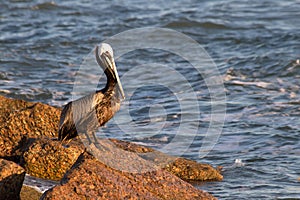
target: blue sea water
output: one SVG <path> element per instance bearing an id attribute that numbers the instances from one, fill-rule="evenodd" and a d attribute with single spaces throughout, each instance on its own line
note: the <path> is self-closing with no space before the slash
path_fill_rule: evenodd
<path id="1" fill-rule="evenodd" d="M 86 71 L 82 74 L 78 73 L 81 67 L 89 66 L 88 60 L 94 56 L 91 52 L 95 45 L 120 33 L 137 28 L 167 28 L 190 37 L 203 47 L 216 65 L 219 73 L 218 80 L 223 82 L 226 96 L 226 108 L 224 124 L 218 124 L 222 127 L 211 150 L 199 157 L 199 151 L 204 144 L 212 119 L 213 99 L 214 91 L 207 86 L 207 78 L 216 74 L 206 76 L 198 72 L 192 65 L 179 55 L 161 50 L 144 48 L 137 49 L 119 57 L 116 61 L 127 98 L 123 103 L 121 110 L 103 129 L 107 136 L 145 144 L 161 150 L 177 138 L 180 127 L 184 127 L 185 134 L 179 135 L 181 141 L 190 140 L 167 151 L 216 166 L 223 166 L 224 181 L 220 182 L 199 183 L 195 186 L 207 191 L 220 199 L 300 199 L 300 89 L 300 3 L 296 0 L 281 1 L 277 0 L 249 1 L 222 0 L 218 1 L 194 1 L 196 0 L 155 2 L 149 1 L 104 1 L 84 0 L 74 1 L 10 0 L 0 2 L 0 95 L 32 101 L 39 101 L 56 106 L 62 106 L 81 93 L 74 94 L 74 84 L 78 75 L 82 77 L 77 84 L 90 80 L 98 82 L 101 71 Z M 130 38 L 121 42 L 130 46 L 134 38 Z M 104 79 L 100 79 L 99 88 L 103 85 Z M 190 48 L 190 54 L 196 53 Z M 172 38 L 168 44 L 172 45 Z"/>

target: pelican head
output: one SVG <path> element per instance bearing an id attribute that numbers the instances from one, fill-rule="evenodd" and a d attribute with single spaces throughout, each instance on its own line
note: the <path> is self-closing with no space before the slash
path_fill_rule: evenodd
<path id="1" fill-rule="evenodd" d="M 104 71 L 105 71 L 107 68 L 112 75 L 113 77 L 117 82 L 117 85 L 120 93 L 123 99 L 125 99 L 125 95 L 123 89 L 116 67 L 114 60 L 112 47 L 108 44 L 106 43 L 102 43 L 98 46 L 96 46 L 96 51 L 95 51 L 97 63 L 101 66 Z"/>

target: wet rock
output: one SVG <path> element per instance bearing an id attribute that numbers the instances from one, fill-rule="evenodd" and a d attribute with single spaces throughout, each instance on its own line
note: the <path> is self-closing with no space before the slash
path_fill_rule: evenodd
<path id="1" fill-rule="evenodd" d="M 128 142 L 114 139 L 110 140 L 118 147 L 124 150 L 133 152 L 138 153 L 138 155 L 145 159 L 154 163 L 158 166 L 174 174 L 184 180 L 191 181 L 205 181 L 212 180 L 219 181 L 223 180 L 223 177 L 218 169 L 213 168 L 211 165 L 207 164 L 198 163 L 194 161 L 183 158 L 174 157 L 154 150 L 154 149 L 143 146 Z"/>
<path id="2" fill-rule="evenodd" d="M 21 193 L 20 194 L 21 200 L 39 200 L 42 194 L 38 191 L 35 189 L 25 185 L 24 184 L 21 190 Z"/>
<path id="3" fill-rule="evenodd" d="M 37 138 L 42 136 L 55 137 L 57 134 L 60 113 L 60 109 L 52 107 L 48 105 L 40 103 L 26 102 L 26 101 L 7 98 L 0 95 L 0 157 L 6 157 L 4 158 L 15 157 L 19 157 L 23 152 L 22 150 L 27 143 L 29 138 Z"/>
<path id="4" fill-rule="evenodd" d="M 178 158 L 173 162 L 167 165 L 167 166 L 163 168 L 184 180 L 191 181 L 206 181 L 210 180 L 219 181 L 223 180 L 223 176 L 221 175 L 219 170 L 213 168 L 211 165 L 207 164 L 198 163 L 195 161 L 190 160 L 182 158 Z"/>
<path id="5" fill-rule="evenodd" d="M 28 149 L 23 155 L 22 164 L 26 170 L 27 173 L 33 176 L 53 180 L 60 180 L 68 169 L 75 163 L 80 154 L 84 152 L 84 147 L 79 143 L 75 141 L 71 142 L 67 146 L 63 146 L 61 142 L 56 140 L 45 138 L 41 138 L 43 139 L 38 139 L 34 142 L 31 145 Z"/>
<path id="6" fill-rule="evenodd" d="M 108 166 L 99 161 L 93 156 L 86 152 L 80 156 L 72 168 L 64 177 L 61 182 L 61 184 L 44 193 L 41 199 L 47 200 L 54 199 L 135 199 L 171 199 L 175 200 L 192 199 L 215 199 L 214 197 L 206 192 L 197 189 L 170 173 L 162 169 L 156 167 L 152 164 L 153 170 L 149 170 L 149 166 L 149 161 L 141 161 L 139 157 L 135 154 L 131 154 L 131 160 L 136 160 L 145 167 L 146 165 L 148 171 L 141 173 L 134 173 L 126 171 L 121 171 Z M 114 158 L 118 157 L 118 155 L 109 151 L 103 150 L 102 153 L 107 153 L 107 158 L 110 154 Z M 135 166 L 135 167 L 139 168 L 141 166 Z M 137 156 L 135 159 L 134 155 Z"/>
<path id="7" fill-rule="evenodd" d="M 20 199 L 20 193 L 24 179 L 25 175 L 25 170 L 21 167 L 13 162 L 5 160 L 0 158 L 0 200 L 16 199 Z"/>

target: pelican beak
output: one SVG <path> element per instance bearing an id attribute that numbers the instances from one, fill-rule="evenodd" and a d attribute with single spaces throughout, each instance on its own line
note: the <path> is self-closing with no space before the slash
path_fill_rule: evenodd
<path id="1" fill-rule="evenodd" d="M 125 99 L 125 96 L 123 88 L 118 74 L 116 66 L 114 60 L 113 56 L 106 52 L 99 55 L 99 48 L 100 47 L 96 46 L 96 52 L 95 50 L 96 55 L 96 59 L 98 64 L 102 67 L 104 71 L 107 69 L 112 73 L 117 82 L 117 86 L 120 93 L 123 99 Z"/>
<path id="2" fill-rule="evenodd" d="M 117 85 L 122 98 L 123 99 L 125 99 L 125 96 L 123 88 L 120 80 L 116 66 L 114 60 L 114 58 L 109 56 L 105 56 L 106 63 L 108 64 L 108 69 L 112 71 L 114 75 L 117 82 Z"/>
<path id="3" fill-rule="evenodd" d="M 114 61 L 113 61 L 115 76 L 116 76 L 117 84 L 119 91 L 123 99 L 125 99 L 125 96 L 123 88 L 118 74 Z"/>

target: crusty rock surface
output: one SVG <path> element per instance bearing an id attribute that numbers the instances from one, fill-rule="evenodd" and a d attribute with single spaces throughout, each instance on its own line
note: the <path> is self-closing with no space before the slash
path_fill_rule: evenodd
<path id="1" fill-rule="evenodd" d="M 21 190 L 20 195 L 21 200 L 39 200 L 42 194 L 40 192 L 33 188 L 25 185 L 24 184 Z"/>
<path id="2" fill-rule="evenodd" d="M 100 162 L 94 157 L 86 152 L 79 157 L 79 158 L 72 168 L 63 178 L 60 185 L 56 186 L 44 194 L 41 199 L 45 200 L 64 199 L 146 199 L 168 199 L 179 200 L 190 199 L 188 200 L 197 199 L 215 199 L 213 196 L 206 192 L 199 190 L 163 169 L 159 169 L 143 173 L 134 173 L 119 171 L 107 166 Z"/>
<path id="3" fill-rule="evenodd" d="M 21 190 L 25 175 L 25 170 L 14 162 L 5 160 L 0 158 L 0 200 L 5 200 L 12 199 L 16 200 L 21 198 L 20 197 L 19 195 Z"/>
<path id="4" fill-rule="evenodd" d="M 43 136 L 53 137 L 57 136 L 58 126 L 60 114 L 60 109 L 52 107 L 48 105 L 40 103 L 27 102 L 22 100 L 12 99 L 0 96 L 0 157 L 4 157 L 7 158 L 12 157 L 21 156 L 23 152 L 23 148 L 27 143 L 29 138 L 37 138 Z"/>
<path id="5" fill-rule="evenodd" d="M 24 154 L 23 156 L 22 165 L 26 170 L 27 173 L 33 176 L 46 179 L 55 180 L 60 180 L 66 172 L 75 163 L 77 159 L 84 150 L 83 146 L 74 142 L 69 143 L 67 146 L 63 145 L 60 141 L 55 140 L 46 138 L 42 138 L 44 139 L 39 139 L 35 140 Z"/>

